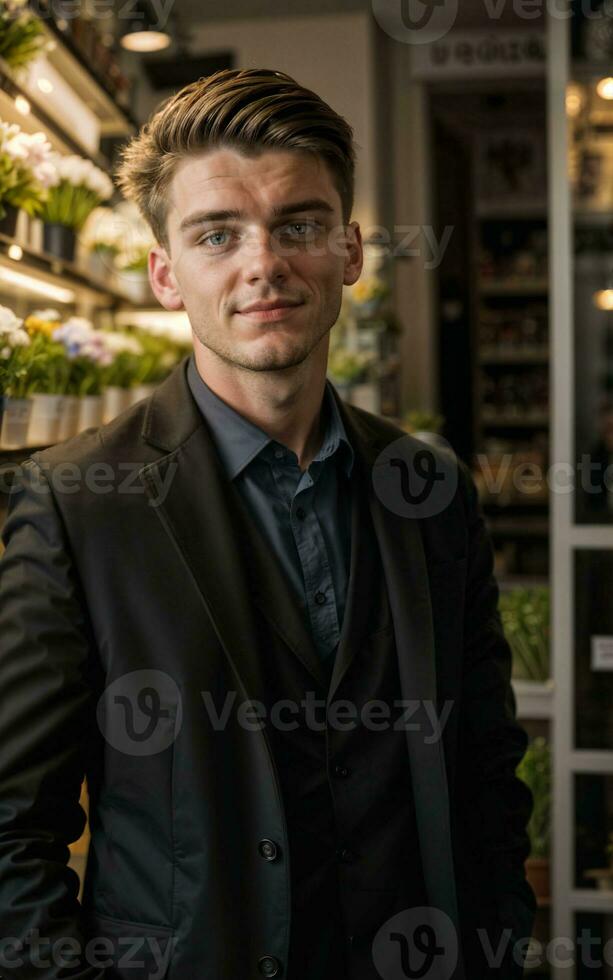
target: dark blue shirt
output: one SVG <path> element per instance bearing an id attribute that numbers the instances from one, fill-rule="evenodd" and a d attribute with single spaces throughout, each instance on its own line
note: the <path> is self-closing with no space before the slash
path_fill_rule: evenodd
<path id="1" fill-rule="evenodd" d="M 338 645 L 346 602 L 351 540 L 349 486 L 354 454 L 327 379 L 322 404 L 325 425 L 323 443 L 305 472 L 300 471 L 297 455 L 240 414 L 213 392 L 199 374 L 192 354 L 189 360 L 187 375 L 191 391 L 208 426 L 228 477 L 235 483 L 249 511 L 270 544 L 295 593 L 320 656 L 326 659 Z"/>

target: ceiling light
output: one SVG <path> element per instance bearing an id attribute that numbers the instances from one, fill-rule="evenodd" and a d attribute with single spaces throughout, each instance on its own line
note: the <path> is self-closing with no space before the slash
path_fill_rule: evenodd
<path id="1" fill-rule="evenodd" d="M 23 115 L 29 114 L 30 110 L 30 104 L 28 100 L 22 95 L 18 95 L 15 99 L 15 107 L 18 112 Z"/>
<path id="2" fill-rule="evenodd" d="M 40 77 L 37 81 L 37 85 L 40 91 L 46 94 L 52 93 L 54 89 L 52 82 L 48 79 L 44 77 Z"/>
<path id="3" fill-rule="evenodd" d="M 613 100 L 613 77 L 606 77 L 601 79 L 597 84 L 596 89 L 598 95 L 605 100 Z"/>
<path id="4" fill-rule="evenodd" d="M 596 307 L 601 310 L 606 311 L 613 311 L 613 288 L 608 288 L 606 289 L 600 290 L 594 293 L 593 300 Z"/>
<path id="5" fill-rule="evenodd" d="M 0 281 L 10 285 L 19 286 L 30 293 L 43 296 L 60 302 L 69 304 L 74 302 L 75 296 L 74 291 L 56 286 L 45 281 L 38 279 L 17 271 L 10 268 L 0 267 Z"/>
<path id="6" fill-rule="evenodd" d="M 171 43 L 171 39 L 169 35 L 164 32 L 148 29 L 143 29 L 140 24 L 136 30 L 129 29 L 127 33 L 122 36 L 120 44 L 129 51 L 143 53 L 162 50 L 168 47 Z"/>

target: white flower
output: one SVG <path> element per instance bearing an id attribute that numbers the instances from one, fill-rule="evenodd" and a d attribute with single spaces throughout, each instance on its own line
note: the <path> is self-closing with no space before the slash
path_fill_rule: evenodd
<path id="1" fill-rule="evenodd" d="M 105 343 L 107 347 L 115 356 L 120 353 L 127 352 L 138 355 L 143 353 L 142 346 L 136 338 L 117 332 L 105 332 L 104 337 Z"/>
<path id="2" fill-rule="evenodd" d="M 12 351 L 10 350 L 12 349 L 7 346 L 6 346 L 0 349 L 0 359 L 8 359 L 11 355 Z"/>
<path id="3" fill-rule="evenodd" d="M 31 315 L 41 320 L 48 322 L 61 320 L 61 314 L 56 310 L 52 308 L 46 308 L 48 309 L 37 310 L 33 311 Z"/>
<path id="4" fill-rule="evenodd" d="M 5 334 L 11 334 L 18 330 L 23 325 L 23 319 L 18 318 L 10 308 L 2 306 L 0 306 L 0 335 Z"/>

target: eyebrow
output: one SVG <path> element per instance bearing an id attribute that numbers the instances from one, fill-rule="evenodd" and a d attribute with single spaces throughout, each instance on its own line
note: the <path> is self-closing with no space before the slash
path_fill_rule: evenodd
<path id="1" fill-rule="evenodd" d="M 183 219 L 179 227 L 179 231 L 183 232 L 195 226 L 210 222 L 230 220 L 239 220 L 244 217 L 243 211 L 235 210 L 216 210 L 214 211 L 200 211 Z M 271 214 L 274 218 L 307 211 L 316 211 L 334 214 L 334 209 L 329 203 L 322 199 L 314 198 L 274 207 Z"/>

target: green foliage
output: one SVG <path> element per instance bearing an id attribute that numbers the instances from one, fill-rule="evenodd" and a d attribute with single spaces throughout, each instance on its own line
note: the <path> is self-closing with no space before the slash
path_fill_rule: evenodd
<path id="1" fill-rule="evenodd" d="M 551 807 L 551 753 L 549 743 L 545 738 L 539 736 L 532 739 L 515 773 L 531 790 L 533 797 L 533 811 L 528 826 L 528 833 L 532 844 L 531 856 L 541 858 L 548 857 L 550 845 Z"/>
<path id="2" fill-rule="evenodd" d="M 47 47 L 42 22 L 25 9 L 18 12 L 16 4 L 0 3 L 0 56 L 14 69 L 24 68 Z"/>
<path id="3" fill-rule="evenodd" d="M 513 589 L 501 594 L 499 604 L 500 613 L 505 635 L 511 647 L 513 658 L 513 676 L 518 679 L 537 681 L 546 681 L 549 676 L 550 616 L 550 593 L 547 587 Z"/>

